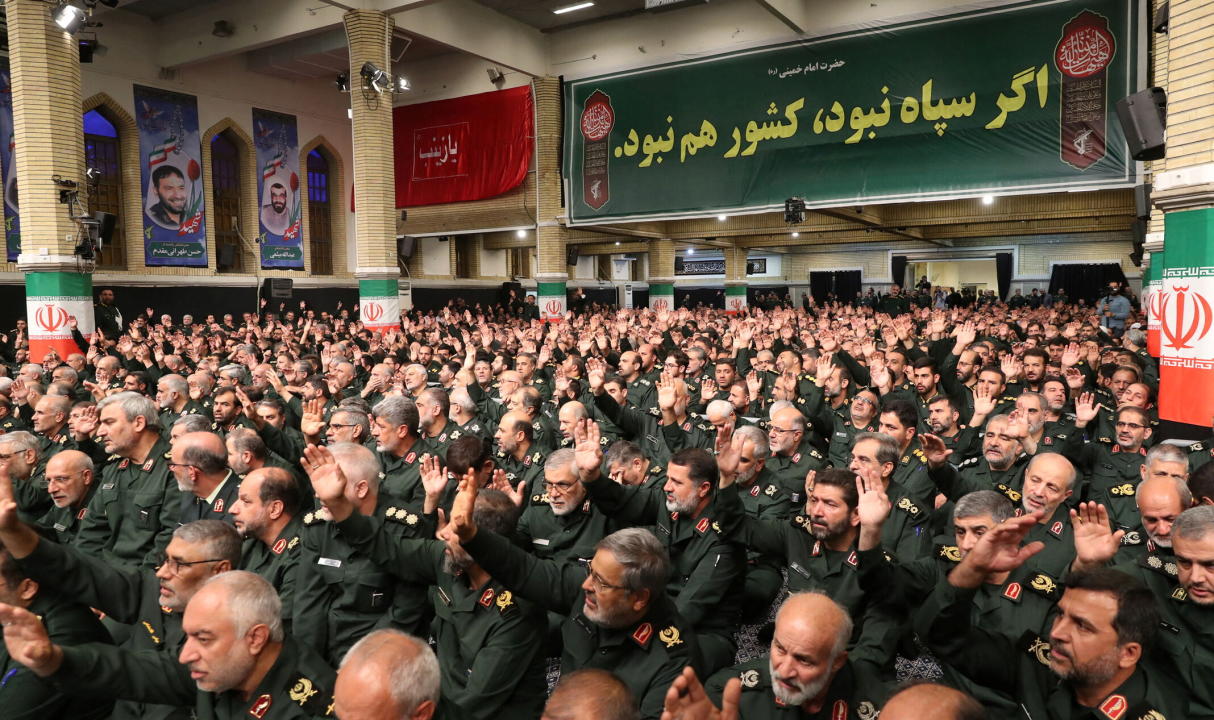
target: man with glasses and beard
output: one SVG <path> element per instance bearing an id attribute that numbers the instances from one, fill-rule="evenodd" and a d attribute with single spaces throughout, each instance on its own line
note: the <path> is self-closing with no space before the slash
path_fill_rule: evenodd
<path id="1" fill-rule="evenodd" d="M 567 448 L 554 451 L 544 463 L 543 495 L 540 499 L 547 503 L 526 503 L 516 531 L 517 537 L 536 557 L 574 563 L 587 561 L 593 554 L 595 544 L 614 528 L 614 524 L 586 498 L 586 490 L 577 474 L 574 449 Z"/>

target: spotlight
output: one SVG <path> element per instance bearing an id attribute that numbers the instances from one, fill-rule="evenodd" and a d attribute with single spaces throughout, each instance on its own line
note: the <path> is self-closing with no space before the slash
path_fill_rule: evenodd
<path id="1" fill-rule="evenodd" d="M 504 75 L 497 67 L 489 67 L 487 69 L 487 73 L 490 83 L 497 84 L 504 80 Z"/>
<path id="2" fill-rule="evenodd" d="M 717 216 L 718 221 L 719 221 L 723 222 L 727 220 L 727 215 L 723 214 L 721 214 Z"/>
<path id="3" fill-rule="evenodd" d="M 522 229 L 518 229 L 517 231 L 516 229 L 516 237 L 520 238 L 524 238 L 528 235 L 527 234 L 526 230 Z"/>
<path id="4" fill-rule="evenodd" d="M 983 205 L 992 205 L 995 199 L 993 195 L 987 194 L 982 196 L 981 200 Z"/>
<path id="5" fill-rule="evenodd" d="M 695 249 L 693 248 L 688 248 L 687 250 L 687 254 L 690 255 L 694 255 L 695 253 Z"/>
<path id="6" fill-rule="evenodd" d="M 60 3 L 52 10 L 52 17 L 56 25 L 70 34 L 74 34 L 84 27 L 87 21 L 87 17 L 84 10 L 65 1 Z"/>
<path id="7" fill-rule="evenodd" d="M 340 92 L 349 92 L 349 77 L 347 73 L 339 73 L 335 80 L 335 84 Z"/>
<path id="8" fill-rule="evenodd" d="M 370 62 L 365 62 L 361 69 L 360 74 L 364 81 L 364 87 L 373 90 L 378 93 L 382 93 L 392 88 L 392 81 L 388 74 Z"/>
<path id="9" fill-rule="evenodd" d="M 799 238 L 800 234 L 800 233 L 795 231 L 791 233 L 791 236 L 794 238 Z"/>
<path id="10" fill-rule="evenodd" d="M 407 78 L 402 75 L 399 75 L 395 77 L 393 84 L 393 92 L 398 93 L 406 92 L 410 90 L 411 86 Z"/>

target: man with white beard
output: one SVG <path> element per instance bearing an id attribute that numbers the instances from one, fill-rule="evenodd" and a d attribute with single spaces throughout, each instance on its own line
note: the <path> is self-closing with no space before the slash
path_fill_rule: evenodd
<path id="1" fill-rule="evenodd" d="M 722 670 L 704 684 L 708 697 L 719 706 L 725 686 L 734 677 L 742 682 L 738 716 L 752 720 L 789 716 L 787 708 L 799 708 L 801 717 L 830 717 L 838 720 L 874 717 L 888 695 L 877 668 L 860 653 L 849 654 L 846 648 L 852 632 L 852 622 L 847 612 L 825 594 L 810 591 L 792 594 L 784 603 L 777 614 L 769 655 Z"/>
<path id="2" fill-rule="evenodd" d="M 614 525 L 586 499 L 586 490 L 578 476 L 575 464 L 575 450 L 568 448 L 555 450 L 545 461 L 544 468 L 543 492 L 539 502 L 524 503 L 524 509 L 517 528 L 517 536 L 535 557 L 573 563 L 586 562 L 593 556 L 596 544 L 614 529 Z"/>

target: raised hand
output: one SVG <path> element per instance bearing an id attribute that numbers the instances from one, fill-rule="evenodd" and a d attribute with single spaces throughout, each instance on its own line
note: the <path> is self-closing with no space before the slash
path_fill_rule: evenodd
<path id="1" fill-rule="evenodd" d="M 426 499 L 438 498 L 447 487 L 448 473 L 438 457 L 427 453 L 421 457 L 420 477 L 425 491 Z"/>
<path id="2" fill-rule="evenodd" d="M 0 603 L 0 623 L 3 627 L 4 639 L 10 657 L 28 668 L 38 677 L 47 677 L 55 673 L 61 665 L 63 657 L 61 649 L 53 643 L 39 618 L 28 610 L 12 605 Z"/>
<path id="3" fill-rule="evenodd" d="M 1075 367 L 1079 362 L 1081 357 L 1080 346 L 1076 343 L 1072 342 L 1067 345 L 1061 356 L 1060 363 L 1062 368 L 1067 369 Z"/>
<path id="4" fill-rule="evenodd" d="M 690 667 L 685 667 L 682 673 L 672 683 L 665 697 L 663 711 L 659 720 L 739 720 L 739 710 L 742 688 L 740 678 L 731 678 L 725 685 L 722 697 L 722 708 L 717 708 L 708 697 L 694 670 Z"/>
<path id="5" fill-rule="evenodd" d="M 987 386 L 975 386 L 974 393 L 974 417 L 980 416 L 984 419 L 994 411 L 997 403 L 993 393 Z M 981 423 L 972 422 L 973 426 Z"/>
<path id="6" fill-rule="evenodd" d="M 732 422 L 728 422 L 718 430 L 714 448 L 716 453 L 719 476 L 719 487 L 724 488 L 732 484 L 736 479 L 741 457 L 741 439 L 734 437 L 734 427 Z"/>
<path id="7" fill-rule="evenodd" d="M 747 387 L 751 397 L 758 397 L 761 395 L 763 387 L 763 382 L 757 371 L 752 369 L 747 375 L 746 381 Z"/>
<path id="8" fill-rule="evenodd" d="M 99 412 L 95 405 L 82 408 L 80 413 L 74 423 L 74 430 L 77 436 L 81 438 L 94 435 L 99 424 Z"/>
<path id="9" fill-rule="evenodd" d="M 948 459 L 951 455 L 953 451 L 949 449 L 941 438 L 933 434 L 924 434 L 919 436 L 921 447 L 930 468 L 935 469 L 941 467 Z"/>
<path id="10" fill-rule="evenodd" d="M 706 404 L 707 403 L 714 399 L 718 391 L 716 381 L 710 378 L 704 381 L 701 387 L 701 402 Z"/>
<path id="11" fill-rule="evenodd" d="M 1041 516 L 1038 512 L 1023 516 L 1010 518 L 981 536 L 974 548 L 966 555 L 961 564 L 949 574 L 949 582 L 959 588 L 977 588 L 990 574 L 1010 571 L 1020 567 L 1031 557 L 1045 548 L 1043 542 L 1035 542 L 1021 546 L 1026 535 L 1039 521 Z"/>
<path id="12" fill-rule="evenodd" d="M 856 486 L 858 494 L 857 510 L 860 521 L 860 530 L 859 549 L 866 550 L 881 546 L 881 529 L 889 515 L 892 505 L 885 487 L 878 476 L 866 477 L 862 474 L 856 476 Z"/>
<path id="13" fill-rule="evenodd" d="M 325 425 L 323 412 L 324 408 L 324 400 L 320 398 L 316 398 L 306 403 L 301 420 L 300 430 L 303 435 L 308 438 L 317 437 L 323 432 Z"/>
<path id="14" fill-rule="evenodd" d="M 466 543 L 476 536 L 477 530 L 473 512 L 479 490 L 473 469 L 469 468 L 459 482 L 459 489 L 452 506 L 450 521 L 447 528 L 462 543 Z"/>
<path id="15" fill-rule="evenodd" d="M 1084 427 L 1096 418 L 1102 405 L 1095 402 L 1094 393 L 1083 393 L 1077 399 L 1075 403 L 1075 410 L 1077 425 Z"/>
<path id="16" fill-rule="evenodd" d="M 588 418 L 577 422 L 574 428 L 575 452 L 575 465 L 581 482 L 592 482 L 600 476 L 603 456 L 601 445 L 601 431 L 596 422 Z"/>
<path id="17" fill-rule="evenodd" d="M 1101 504 L 1093 502 L 1081 502 L 1077 508 L 1070 510 L 1070 521 L 1074 531 L 1074 542 L 1076 557 L 1071 569 L 1075 570 L 1088 569 L 1103 566 L 1113 559 L 1125 534 L 1124 530 L 1112 531 L 1106 508 Z"/>
<path id="18" fill-rule="evenodd" d="M 1082 372 L 1077 367 L 1067 367 L 1064 371 L 1064 375 L 1067 386 L 1072 391 L 1081 390 L 1086 384 L 1086 379 Z"/>

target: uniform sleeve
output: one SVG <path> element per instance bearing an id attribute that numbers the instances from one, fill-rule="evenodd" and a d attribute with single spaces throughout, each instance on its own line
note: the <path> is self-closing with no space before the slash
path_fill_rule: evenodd
<path id="1" fill-rule="evenodd" d="M 1010 692 L 1015 688 L 1014 648 L 1008 639 L 972 626 L 970 615 L 975 591 L 957 588 L 950 584 L 946 576 L 941 578 L 915 614 L 913 623 L 915 631 L 935 654 L 978 684 Z"/>
<path id="2" fill-rule="evenodd" d="M 778 558 L 783 563 L 787 562 L 786 535 L 788 528 L 787 523 L 759 520 L 745 513 L 738 495 L 737 485 L 733 484 L 717 492 L 716 509 L 723 536 L 760 553 Z"/>
<path id="3" fill-rule="evenodd" d="M 434 544 L 438 541 L 422 540 L 395 536 L 388 529 L 384 520 L 365 516 L 356 512 L 337 525 L 342 538 L 358 551 L 368 556 L 376 566 L 391 573 L 402 581 L 427 585 L 433 584 L 436 580 L 434 557 Z"/>
<path id="4" fill-rule="evenodd" d="M 327 654 L 329 612 L 331 598 L 323 578 L 317 569 L 317 562 L 319 558 L 319 548 L 313 532 L 306 530 L 301 534 L 300 557 L 294 571 L 294 596 L 292 626 L 293 635 L 302 643 L 309 646 L 323 656 Z"/>
<path id="5" fill-rule="evenodd" d="M 980 483 L 967 480 L 950 464 L 944 463 L 940 468 L 928 470 L 929 477 L 938 490 L 951 501 L 956 501 L 968 493 L 991 488 L 984 486 Z"/>
<path id="6" fill-rule="evenodd" d="M 104 502 L 106 495 L 105 490 L 100 490 L 94 493 L 88 504 L 86 514 L 80 521 L 80 525 L 74 542 L 76 546 L 82 553 L 92 557 L 103 557 L 112 547 L 112 530 Z M 97 482 L 106 483 L 107 479 L 103 473 L 101 477 Z"/>
<path id="7" fill-rule="evenodd" d="M 42 539 L 30 555 L 17 561 L 23 570 L 35 581 L 59 591 L 62 595 L 102 611 L 124 624 L 137 621 L 143 587 L 144 573 L 118 569 L 94 555 L 87 554 L 76 548 L 56 544 Z"/>
<path id="8" fill-rule="evenodd" d="M 567 615 L 580 594 L 586 574 L 579 566 L 536 558 L 510 543 L 508 539 L 487 530 L 480 530 L 472 540 L 465 544 L 465 548 L 485 571 L 523 597 L 561 615 Z"/>
<path id="9" fill-rule="evenodd" d="M 195 705 L 198 690 L 190 677 L 188 668 L 170 654 L 154 651 L 132 651 L 96 643 L 63 648 L 63 662 L 58 672 L 50 678 L 59 687 L 70 687 L 73 692 L 94 692 L 119 699 L 181 707 L 191 707 Z"/>
<path id="10" fill-rule="evenodd" d="M 597 481 L 584 483 L 589 499 L 604 513 L 623 525 L 630 526 L 646 526 L 653 525 L 655 521 L 665 510 L 662 493 L 651 491 L 641 487 L 626 487 L 601 477 Z"/>
<path id="11" fill-rule="evenodd" d="M 518 684 L 526 675 L 523 671 L 535 662 L 541 651 L 546 632 L 546 625 L 543 613 L 524 612 L 520 607 L 511 621 L 498 628 L 477 651 L 473 660 L 464 694 L 459 705 L 473 720 L 492 720 L 504 709 L 504 705 L 514 694 Z"/>

